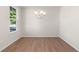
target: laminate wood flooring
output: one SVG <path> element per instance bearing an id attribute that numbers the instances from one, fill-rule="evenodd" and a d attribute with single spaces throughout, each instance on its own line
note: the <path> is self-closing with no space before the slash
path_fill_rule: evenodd
<path id="1" fill-rule="evenodd" d="M 22 38 L 18 40 L 12 44 L 2 51 L 3 52 L 76 52 L 76 50 L 65 42 L 61 39 L 60 38 L 56 38 L 50 37 L 52 38 L 47 37 L 49 38 L 43 38 L 45 37 L 41 38 L 41 37 L 34 38 L 28 37 L 30 38 Z"/>

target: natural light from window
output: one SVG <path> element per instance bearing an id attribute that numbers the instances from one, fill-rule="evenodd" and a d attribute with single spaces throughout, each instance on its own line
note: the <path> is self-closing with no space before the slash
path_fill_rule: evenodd
<path id="1" fill-rule="evenodd" d="M 16 31 L 16 9 L 10 6 L 10 32 Z"/>

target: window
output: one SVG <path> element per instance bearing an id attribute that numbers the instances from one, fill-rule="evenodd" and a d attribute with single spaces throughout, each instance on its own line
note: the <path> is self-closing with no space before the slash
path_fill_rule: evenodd
<path id="1" fill-rule="evenodd" d="M 16 31 L 16 9 L 10 6 L 10 32 Z"/>

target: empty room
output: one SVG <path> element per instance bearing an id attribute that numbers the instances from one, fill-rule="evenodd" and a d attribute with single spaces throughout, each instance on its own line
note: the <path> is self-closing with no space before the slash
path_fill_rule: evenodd
<path id="1" fill-rule="evenodd" d="M 79 50 L 79 6 L 0 6 L 0 51 L 3 52 L 78 52 Z"/>

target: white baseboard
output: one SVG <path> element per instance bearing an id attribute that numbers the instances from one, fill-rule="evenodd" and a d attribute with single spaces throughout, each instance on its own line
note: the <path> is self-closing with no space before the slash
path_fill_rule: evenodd
<path id="1" fill-rule="evenodd" d="M 7 44 L 3 47 L 0 50 L 0 52 L 2 51 L 10 45 L 19 39 L 17 39 L 8 43 L 8 44 Z M 20 39 L 20 38 L 19 38 Z"/>
<path id="2" fill-rule="evenodd" d="M 57 36 L 22 36 L 25 37 L 59 37 Z"/>
<path id="3" fill-rule="evenodd" d="M 79 51 L 79 49 L 72 44 L 66 40 L 64 40 L 66 39 L 60 36 L 58 37 L 60 38 L 66 42 L 68 44 L 78 51 Z"/>

